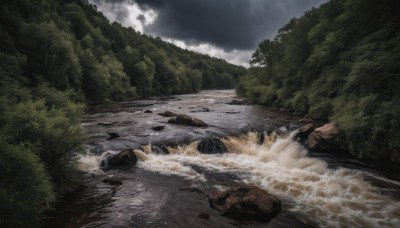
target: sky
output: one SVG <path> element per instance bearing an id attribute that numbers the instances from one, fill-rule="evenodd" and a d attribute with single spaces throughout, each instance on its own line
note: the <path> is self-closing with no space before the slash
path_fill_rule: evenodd
<path id="1" fill-rule="evenodd" d="M 249 58 L 263 39 L 274 39 L 280 27 L 289 22 L 291 18 L 301 16 L 306 11 L 323 3 L 328 0 L 89 0 L 111 21 L 116 21 L 125 26 L 131 27 L 140 32 L 161 38 L 180 47 L 224 59 L 231 63 L 248 67 Z"/>

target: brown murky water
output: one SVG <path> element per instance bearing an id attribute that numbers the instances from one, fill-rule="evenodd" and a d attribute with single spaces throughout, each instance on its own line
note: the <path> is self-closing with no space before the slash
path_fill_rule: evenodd
<path id="1" fill-rule="evenodd" d="M 400 227 L 400 196 L 399 168 L 377 163 L 365 163 L 344 155 L 335 155 L 307 151 L 289 135 L 279 137 L 273 134 L 265 134 L 263 144 L 259 145 L 259 135 L 254 132 L 270 132 L 274 130 L 290 130 L 302 125 L 298 120 L 302 117 L 286 112 L 261 106 L 227 104 L 236 98 L 233 90 L 227 91 L 206 91 L 202 93 L 91 107 L 83 124 L 90 137 L 88 148 L 92 153 L 80 159 L 79 167 L 87 173 L 87 188 L 66 198 L 57 205 L 57 210 L 50 214 L 45 226 L 50 227 L 307 227 L 311 226 L 324 227 Z M 232 186 L 239 183 L 243 183 L 256 185 L 278 196 L 283 201 L 283 210 L 277 217 L 267 224 L 229 219 L 209 207 L 205 194 Z M 154 154 L 149 150 L 135 151 L 140 158 L 138 165 L 129 169 L 116 169 L 105 172 L 98 169 L 101 153 L 110 150 L 118 151 L 127 147 L 134 148 L 148 144 L 168 145 L 169 155 Z M 155 114 L 166 110 L 190 115 L 203 120 L 211 126 L 207 128 L 200 128 L 167 124 L 168 118 Z M 200 154 L 197 150 L 197 139 L 220 136 L 228 149 L 228 153 L 217 155 Z M 112 186 L 102 183 L 104 176 L 116 176 L 123 179 L 122 186 Z M 107 131 L 117 132 L 121 137 L 109 141 Z M 198 217 L 201 212 L 210 213 L 210 220 L 205 220 Z M 162 131 L 155 131 L 150 128 L 159 125 L 166 126 Z M 185 187 L 195 187 L 203 192 L 189 190 Z M 143 113 L 149 109 L 154 113 Z"/>

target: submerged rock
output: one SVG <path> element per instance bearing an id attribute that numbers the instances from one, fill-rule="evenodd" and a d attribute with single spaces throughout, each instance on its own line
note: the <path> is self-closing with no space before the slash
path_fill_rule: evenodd
<path id="1" fill-rule="evenodd" d="M 190 126 L 203 127 L 208 127 L 208 125 L 206 123 L 199 119 L 190 117 L 189 115 L 184 114 L 180 114 L 168 120 L 168 123 L 178 124 Z"/>
<path id="2" fill-rule="evenodd" d="M 333 124 L 332 123 L 328 123 L 316 129 L 308 135 L 307 146 L 309 149 L 322 150 L 328 150 L 333 149 L 338 147 L 339 143 L 339 136 L 340 132 L 338 128 Z"/>
<path id="3" fill-rule="evenodd" d="M 163 125 L 158 125 L 160 126 L 155 126 L 151 128 L 156 131 L 160 131 L 164 129 L 166 127 Z"/>
<path id="4" fill-rule="evenodd" d="M 149 110 L 145 110 L 144 113 L 153 113 L 153 111 Z"/>
<path id="5" fill-rule="evenodd" d="M 103 178 L 103 183 L 106 183 L 112 185 L 121 185 L 123 184 L 121 179 L 117 177 L 108 177 L 104 179 Z"/>
<path id="6" fill-rule="evenodd" d="M 117 132 L 109 131 L 107 133 L 109 136 L 108 140 L 114 139 L 120 137 L 120 136 Z"/>
<path id="7" fill-rule="evenodd" d="M 202 153 L 207 154 L 219 154 L 227 152 L 227 148 L 220 138 L 208 138 L 210 139 L 205 139 L 201 140 L 197 147 L 197 150 Z"/>
<path id="8" fill-rule="evenodd" d="M 266 222 L 270 221 L 273 217 L 277 216 L 281 209 L 281 204 L 280 200 L 276 197 L 261 189 L 255 186 L 237 186 L 229 189 L 225 191 L 215 193 L 209 197 L 210 206 L 213 208 L 222 212 L 224 216 L 230 217 L 238 219 L 253 219 L 260 222 Z"/>
<path id="9" fill-rule="evenodd" d="M 138 159 L 133 149 L 125 149 L 123 150 L 117 154 L 113 155 L 114 154 L 109 154 L 106 156 L 104 156 L 104 158 L 101 164 L 102 167 L 113 166 L 131 165 L 135 165 L 136 164 Z"/>

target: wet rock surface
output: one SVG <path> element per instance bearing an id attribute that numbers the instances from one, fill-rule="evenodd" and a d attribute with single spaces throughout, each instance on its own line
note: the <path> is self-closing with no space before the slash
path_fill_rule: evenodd
<path id="1" fill-rule="evenodd" d="M 131 166 L 136 164 L 138 160 L 136 155 L 133 149 L 125 149 L 120 152 L 116 154 L 112 154 L 110 153 L 104 156 L 102 161 L 101 162 L 101 166 L 104 167 L 122 166 L 125 165 Z"/>
<path id="2" fill-rule="evenodd" d="M 309 149 L 316 150 L 325 150 L 327 151 L 339 148 L 339 136 L 340 132 L 338 128 L 333 124 L 332 123 L 328 123 L 316 129 L 309 134 L 307 141 L 307 146 Z"/>
<path id="3" fill-rule="evenodd" d="M 197 147 L 197 150 L 202 153 L 207 154 L 221 154 L 227 152 L 227 148 L 220 138 L 208 138 L 210 139 L 205 139 L 200 141 Z"/>
<path id="4" fill-rule="evenodd" d="M 270 221 L 273 217 L 277 216 L 281 209 L 281 202 L 278 198 L 259 188 L 255 186 L 237 186 L 229 189 L 225 191 L 215 193 L 211 195 L 209 199 L 211 207 L 222 212 L 225 216 L 238 218 L 241 219 L 253 219 L 260 222 L 266 222 Z"/>

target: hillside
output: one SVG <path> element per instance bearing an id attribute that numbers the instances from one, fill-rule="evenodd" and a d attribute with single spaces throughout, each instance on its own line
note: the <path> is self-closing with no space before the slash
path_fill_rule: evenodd
<path id="1" fill-rule="evenodd" d="M 250 62 L 252 66 L 237 88 L 238 93 L 246 96 L 255 102 L 266 105 L 281 107 L 305 113 L 312 118 L 331 121 L 337 124 L 344 134 L 344 144 L 350 152 L 359 157 L 366 158 L 400 160 L 400 79 L 400 1 L 393 0 L 381 2 L 370 0 L 332 0 L 316 9 L 312 9 L 305 13 L 303 17 L 293 19 L 279 30 L 279 34 L 272 40 L 264 40 L 254 53 Z"/>
<path id="2" fill-rule="evenodd" d="M 111 23 L 87 1 L 76 0 L 60 1 L 38 0 L 20 0 L 16 1 L 3 1 L 0 8 L 1 18 L 0 34 L 1 38 L 0 55 L 1 95 L 29 96 L 27 95 L 41 96 L 41 91 L 45 88 L 67 91 L 74 94 L 75 99 L 92 103 L 98 103 L 127 100 L 139 97 L 197 92 L 201 89 L 215 89 L 232 88 L 237 84 L 239 76 L 245 74 L 245 69 L 228 63 L 224 60 L 215 58 L 181 49 L 160 39 L 139 33 L 133 29 L 124 27 L 117 23 Z"/>

